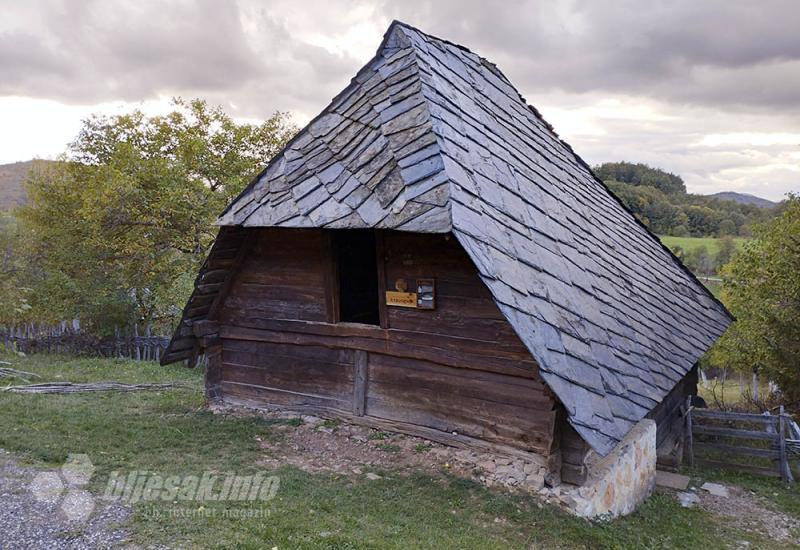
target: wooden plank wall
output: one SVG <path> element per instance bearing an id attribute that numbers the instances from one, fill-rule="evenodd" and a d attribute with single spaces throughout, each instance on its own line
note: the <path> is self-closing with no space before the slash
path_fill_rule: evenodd
<path id="1" fill-rule="evenodd" d="M 499 311 L 459 243 L 450 236 L 386 232 L 380 235 L 379 273 L 383 273 L 382 291 L 397 278 L 435 277 L 437 306 L 433 311 L 388 307 L 382 314 L 382 326 L 331 323 L 335 301 L 328 293 L 336 287 L 329 274 L 332 266 L 327 232 L 320 230 L 260 229 L 252 250 L 239 269 L 220 313 L 222 395 L 227 398 L 352 414 L 448 434 L 454 433 L 547 456 L 553 448 L 555 402 L 538 376 L 537 365 Z"/>
<path id="2" fill-rule="evenodd" d="M 652 419 L 657 423 L 657 447 L 658 467 L 666 469 L 677 469 L 682 460 L 683 442 L 685 435 L 685 421 L 683 414 L 687 396 L 697 394 L 697 366 L 695 366 L 687 374 L 648 415 Z"/>

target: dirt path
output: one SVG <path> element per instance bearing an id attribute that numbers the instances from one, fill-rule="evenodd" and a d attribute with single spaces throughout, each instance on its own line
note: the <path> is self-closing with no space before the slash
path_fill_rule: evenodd
<path id="1" fill-rule="evenodd" d="M 0 449 L 0 549 L 84 549 L 107 548 L 125 546 L 128 533 L 121 527 L 130 515 L 129 510 L 118 504 L 110 504 L 93 497 L 78 487 L 70 484 L 59 470 L 41 470 L 21 465 L 17 459 Z M 84 520 L 87 511 L 91 512 Z"/>
<path id="2" fill-rule="evenodd" d="M 423 471 L 434 474 L 445 470 L 459 476 L 476 480 L 488 485 L 503 485 L 508 490 L 528 489 L 523 485 L 515 484 L 513 475 L 498 481 L 487 469 L 486 456 L 466 450 L 459 450 L 422 439 L 398 434 L 381 432 L 360 426 L 343 423 L 329 423 L 315 417 L 304 417 L 304 422 L 298 425 L 288 424 L 274 426 L 283 434 L 276 442 L 260 441 L 265 453 L 262 463 L 270 468 L 290 464 L 309 472 L 327 471 L 375 479 L 374 471 L 404 472 Z M 697 506 L 718 518 L 723 525 L 748 532 L 775 542 L 778 548 L 800 546 L 800 522 L 794 517 L 777 510 L 767 499 L 741 487 L 729 485 L 729 497 L 719 497 L 699 489 L 695 491 L 698 497 Z M 513 469 L 512 461 L 507 461 L 508 466 L 488 463 L 489 467 Z M 260 413 L 268 417 L 285 418 L 285 414 Z M 743 540 L 737 548 L 748 548 L 749 544 Z M 677 491 L 658 489 L 672 493 L 677 500 Z M 253 413 L 249 411 L 239 411 L 245 415 Z"/>
<path id="3" fill-rule="evenodd" d="M 775 509 L 767 499 L 741 487 L 726 484 L 729 490 L 729 496 L 725 497 L 716 496 L 701 490 L 697 492 L 699 499 L 698 506 L 719 518 L 726 524 L 777 542 L 783 545 L 800 547 L 800 521 L 793 517 Z"/>

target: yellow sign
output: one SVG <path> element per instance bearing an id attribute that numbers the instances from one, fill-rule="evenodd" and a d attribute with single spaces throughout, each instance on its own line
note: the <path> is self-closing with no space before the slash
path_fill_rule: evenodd
<path id="1" fill-rule="evenodd" d="M 417 293 L 410 292 L 388 291 L 386 293 L 386 305 L 412 308 L 417 308 Z"/>

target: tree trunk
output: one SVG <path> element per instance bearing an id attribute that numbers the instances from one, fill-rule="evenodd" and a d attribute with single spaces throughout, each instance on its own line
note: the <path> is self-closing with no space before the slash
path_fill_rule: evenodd
<path id="1" fill-rule="evenodd" d="M 752 397 L 754 402 L 757 403 L 759 402 L 759 381 L 758 374 L 754 371 L 752 378 Z"/>

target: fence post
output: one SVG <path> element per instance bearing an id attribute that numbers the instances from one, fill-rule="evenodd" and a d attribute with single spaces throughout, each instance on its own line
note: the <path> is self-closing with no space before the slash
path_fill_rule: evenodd
<path id="1" fill-rule="evenodd" d="M 689 466 L 694 467 L 693 443 L 692 424 L 692 401 L 691 403 L 692 395 L 687 396 L 686 409 L 686 424 L 687 436 L 686 444 L 688 455 Z"/>
<path id="2" fill-rule="evenodd" d="M 151 324 L 148 322 L 145 328 L 145 334 L 146 338 L 145 347 L 145 360 L 152 360 L 153 358 L 152 339 L 152 335 Z"/>
<path id="3" fill-rule="evenodd" d="M 141 356 L 138 337 L 139 337 L 138 330 L 138 323 L 135 322 L 133 328 L 134 335 L 135 357 L 137 361 L 141 360 Z"/>
<path id="4" fill-rule="evenodd" d="M 793 477 L 789 466 L 786 447 L 786 441 L 785 437 L 786 425 L 784 406 L 781 404 L 779 412 L 779 425 L 778 429 L 779 437 L 780 465 L 780 472 L 782 480 L 789 482 L 793 481 Z"/>

